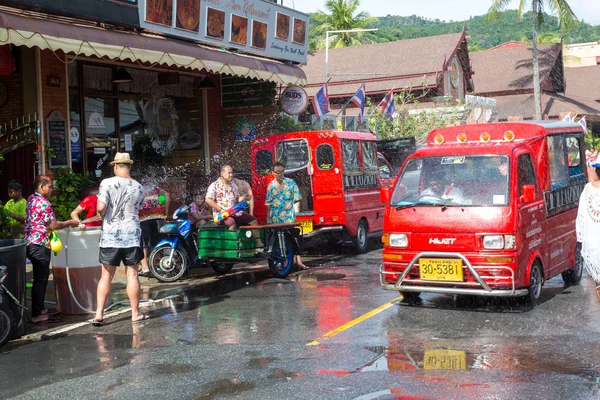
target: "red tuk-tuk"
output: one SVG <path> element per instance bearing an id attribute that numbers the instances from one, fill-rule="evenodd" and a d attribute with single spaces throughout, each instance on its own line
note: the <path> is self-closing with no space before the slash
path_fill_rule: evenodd
<path id="1" fill-rule="evenodd" d="M 384 206 L 380 201 L 379 190 L 383 185 L 391 185 L 392 176 L 392 168 L 382 155 L 377 153 L 375 136 L 369 133 L 322 131 L 311 131 L 284 134 L 258 138 L 251 145 L 252 169 L 252 188 L 255 200 L 254 213 L 260 224 L 266 221 L 266 208 L 264 202 L 268 185 L 273 180 L 272 167 L 276 161 L 282 162 L 286 169 L 286 177 L 292 178 L 298 185 L 302 196 L 300 210 L 297 210 L 297 222 L 301 224 L 304 238 L 322 236 L 334 240 L 353 241 L 358 252 L 366 252 L 368 245 L 368 236 L 382 233 Z"/>
<path id="2" fill-rule="evenodd" d="M 385 289 L 399 291 L 407 297 L 416 297 L 421 292 L 491 296 L 528 296 L 533 303 L 539 299 L 544 281 L 560 273 L 567 283 L 578 283 L 582 274 L 582 260 L 576 238 L 575 224 L 579 197 L 587 181 L 586 176 L 583 130 L 579 124 L 562 122 L 541 121 L 529 123 L 496 123 L 459 126 L 434 130 L 429 134 L 426 146 L 418 150 L 405 161 L 393 190 L 384 188 L 381 193 L 386 209 L 383 240 L 384 244 L 381 283 Z"/>

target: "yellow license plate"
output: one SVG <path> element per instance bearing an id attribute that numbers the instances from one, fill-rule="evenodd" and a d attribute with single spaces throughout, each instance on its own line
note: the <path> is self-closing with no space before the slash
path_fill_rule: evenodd
<path id="1" fill-rule="evenodd" d="M 311 220 L 305 220 L 301 221 L 297 221 L 297 225 L 298 225 L 302 228 L 301 232 L 303 233 L 301 234 L 305 234 L 313 231 L 313 221 Z"/>
<path id="2" fill-rule="evenodd" d="M 440 281 L 459 282 L 463 282 L 462 260 L 458 259 L 426 259 L 422 258 L 419 260 L 420 270 L 420 276 L 421 280 Z"/>
<path id="3" fill-rule="evenodd" d="M 439 349 L 437 350 L 426 350 L 424 354 L 423 365 L 425 370 L 435 370 L 466 369 L 466 351 L 454 350 Z"/>

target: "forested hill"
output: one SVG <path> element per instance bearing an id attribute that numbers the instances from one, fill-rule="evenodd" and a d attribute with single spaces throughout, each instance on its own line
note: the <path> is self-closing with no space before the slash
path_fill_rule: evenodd
<path id="1" fill-rule="evenodd" d="M 513 10 L 501 12 L 496 20 L 489 20 L 485 15 L 472 17 L 466 21 L 467 27 L 467 33 L 470 37 L 469 46 L 472 51 L 487 49 L 512 40 L 519 41 L 531 41 L 532 35 L 532 22 L 531 13 L 527 13 L 520 20 L 517 16 L 517 12 Z M 365 34 L 374 42 L 383 42 L 461 32 L 464 21 L 446 21 L 425 19 L 414 15 L 406 17 L 389 15 L 384 17 L 380 17 L 370 23 L 370 28 L 379 28 L 378 32 Z M 574 43 L 591 42 L 600 40 L 600 25 L 591 25 L 582 21 L 578 26 L 565 34 L 564 40 L 566 44 Z M 540 43 L 550 43 L 560 41 L 561 34 L 556 18 L 546 15 L 544 19 L 544 24 L 539 28 Z M 321 23 L 322 19 L 319 15 L 313 12 L 310 16 L 311 36 L 311 46 L 315 45 L 317 37 L 312 30 Z M 586 16 L 577 16 L 581 20 Z"/>

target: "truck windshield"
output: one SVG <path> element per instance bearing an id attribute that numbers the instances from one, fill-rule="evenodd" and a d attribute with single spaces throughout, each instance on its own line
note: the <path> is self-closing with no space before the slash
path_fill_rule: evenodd
<path id="1" fill-rule="evenodd" d="M 401 207 L 422 206 L 502 206 L 508 205 L 509 160 L 507 156 L 497 155 L 485 156 L 466 155 L 460 156 L 425 157 L 411 159 L 406 165 L 400 179 L 398 180 L 391 199 L 391 206 Z"/>

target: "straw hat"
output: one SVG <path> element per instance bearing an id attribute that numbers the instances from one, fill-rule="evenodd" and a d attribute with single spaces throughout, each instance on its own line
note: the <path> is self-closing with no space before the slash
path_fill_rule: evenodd
<path id="1" fill-rule="evenodd" d="M 133 162 L 130 157 L 129 153 L 121 153 L 117 152 L 115 155 L 114 159 L 110 164 L 110 165 L 121 164 L 132 164 Z"/>

